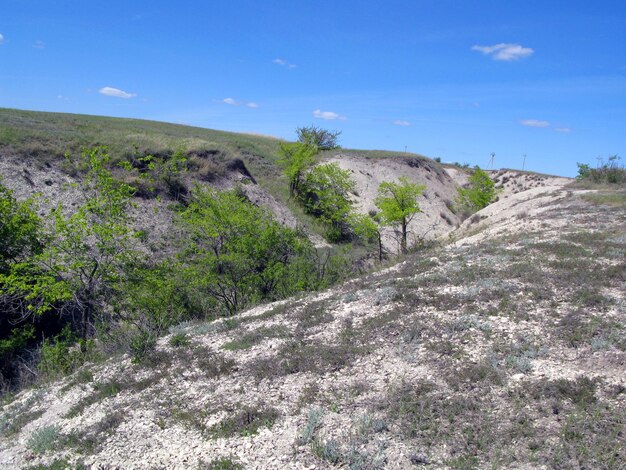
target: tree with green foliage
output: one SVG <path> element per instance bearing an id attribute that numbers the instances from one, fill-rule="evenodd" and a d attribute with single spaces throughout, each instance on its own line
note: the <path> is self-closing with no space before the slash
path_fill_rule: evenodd
<path id="1" fill-rule="evenodd" d="M 202 293 L 204 297 L 212 300 L 214 310 L 232 315 L 251 303 L 260 300 L 273 300 L 308 287 L 308 273 L 315 271 L 312 265 L 312 246 L 306 237 L 294 230 L 281 226 L 263 209 L 252 204 L 239 192 L 234 190 L 223 192 L 197 187 L 192 193 L 189 205 L 181 215 L 180 221 L 188 236 L 188 245 L 181 255 L 188 286 Z"/>
<path id="2" fill-rule="evenodd" d="M 41 221 L 35 211 L 34 203 L 32 199 L 22 202 L 18 202 L 13 195 L 12 191 L 5 187 L 0 178 L 0 274 L 7 274 L 12 264 L 21 262 L 40 252 L 42 248 L 41 231 Z"/>
<path id="3" fill-rule="evenodd" d="M 289 180 L 289 188 L 290 196 L 293 197 L 299 193 L 303 179 L 307 171 L 313 164 L 318 151 L 316 147 L 307 143 L 298 142 L 296 143 L 280 143 L 280 155 L 279 164 L 283 166 L 284 173 Z"/>
<path id="4" fill-rule="evenodd" d="M 357 238 L 369 242 L 374 241 L 377 243 L 378 251 L 378 256 L 379 262 L 382 262 L 385 252 L 382 242 L 381 222 L 380 213 L 376 213 L 374 210 L 367 214 L 353 213 L 350 218 L 350 224 L 354 233 Z"/>
<path id="5" fill-rule="evenodd" d="M 12 191 L 4 186 L 0 178 L 0 390 L 7 386 L 18 373 L 17 358 L 35 340 L 35 328 L 33 324 L 21 321 L 28 313 L 26 307 L 29 303 L 25 300 L 26 292 L 13 292 L 7 281 L 7 277 L 17 264 L 26 262 L 43 249 L 42 223 L 35 211 L 35 205 L 32 199 L 20 202 L 14 196 Z"/>
<path id="6" fill-rule="evenodd" d="M 338 142 L 338 138 L 341 133 L 341 131 L 323 129 L 323 128 L 312 125 L 310 126 L 305 126 L 297 128 L 296 131 L 298 138 L 298 142 L 312 146 L 318 151 L 330 150 L 339 148 Z"/>
<path id="7" fill-rule="evenodd" d="M 81 182 L 76 184 L 83 198 L 82 203 L 74 213 L 67 215 L 64 207 L 60 203 L 51 213 L 52 222 L 46 229 L 46 242 L 41 252 L 22 262 L 13 264 L 10 273 L 0 279 L 8 295 L 23 296 L 27 313 L 40 315 L 52 310 L 70 315 L 78 328 L 80 338 L 85 339 L 93 332 L 95 322 L 104 319 L 106 309 L 130 266 L 138 260 L 139 252 L 128 212 L 131 206 L 133 188 L 115 179 L 107 168 L 109 157 L 105 146 L 84 150 L 80 159 L 74 161 L 68 156 L 68 160 L 83 177 Z"/>
<path id="8" fill-rule="evenodd" d="M 384 225 L 396 226 L 400 224 L 401 230 L 401 252 L 407 253 L 407 241 L 408 225 L 415 215 L 421 211 L 416 198 L 421 195 L 426 188 L 425 186 L 410 182 L 407 177 L 400 177 L 398 182 L 382 182 L 378 189 L 378 194 L 375 200 L 375 204 L 381 211 L 380 216 Z"/>
<path id="9" fill-rule="evenodd" d="M 316 166 L 307 173 L 303 182 L 300 197 L 306 211 L 319 219 L 328 226 L 327 238 L 332 241 L 338 241 L 348 238 L 350 234 L 350 226 L 349 219 L 352 212 L 353 204 L 350 198 L 350 192 L 354 191 L 354 183 L 351 178 L 349 170 L 343 170 L 337 163 L 329 163 Z"/>
<path id="10" fill-rule="evenodd" d="M 477 212 L 488 205 L 496 199 L 499 191 L 495 188 L 495 184 L 486 172 L 475 166 L 469 180 L 468 186 L 463 188 L 459 188 L 456 202 L 459 207 L 464 211 L 471 213 Z"/>

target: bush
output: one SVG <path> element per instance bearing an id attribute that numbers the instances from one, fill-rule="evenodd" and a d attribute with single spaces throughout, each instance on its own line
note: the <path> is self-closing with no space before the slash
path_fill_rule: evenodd
<path id="1" fill-rule="evenodd" d="M 215 314 L 225 313 L 231 315 L 254 302 L 262 300 L 274 300 L 308 288 L 315 282 L 310 273 L 315 273 L 314 262 L 314 248 L 308 239 L 298 231 L 285 227 L 274 221 L 267 211 L 252 204 L 236 191 L 219 192 L 209 189 L 195 188 L 189 205 L 181 215 L 180 222 L 187 234 L 189 242 L 180 257 L 187 291 L 196 291 L 191 296 L 208 298 L 211 302 L 207 306 Z"/>
<path id="2" fill-rule="evenodd" d="M 349 195 L 354 189 L 354 183 L 350 177 L 349 171 L 341 169 L 337 163 L 329 163 L 316 166 L 306 174 L 299 193 L 299 198 L 307 213 L 311 214 L 320 219 L 327 227 L 327 239 L 334 242 L 349 239 L 351 235 L 350 217 L 352 213 L 352 202 Z"/>
<path id="3" fill-rule="evenodd" d="M 183 333 L 177 333 L 173 335 L 172 336 L 169 341 L 169 344 L 174 347 L 179 347 L 186 346 L 190 344 L 190 340 L 187 334 Z"/>
<path id="4" fill-rule="evenodd" d="M 92 340 L 79 340 L 76 335 L 72 332 L 68 324 L 60 334 L 51 339 L 44 339 L 39 351 L 40 357 L 38 368 L 41 377 L 45 379 L 51 379 L 71 373 L 83 364 L 88 358 L 94 348 Z"/>
<path id="5" fill-rule="evenodd" d="M 328 150 L 339 148 L 338 142 L 338 138 L 342 131 L 331 131 L 312 125 L 307 127 L 306 126 L 297 128 L 296 131 L 298 137 L 298 141 L 301 143 L 313 146 L 319 151 Z"/>
<path id="6" fill-rule="evenodd" d="M 41 428 L 34 432 L 28 442 L 28 447 L 36 453 L 40 454 L 53 449 L 59 437 L 59 428 L 53 425 Z"/>
<path id="7" fill-rule="evenodd" d="M 622 184 L 626 183 L 626 170 L 623 165 L 619 164 L 620 157 L 613 155 L 605 162 L 601 160 L 596 168 L 591 168 L 590 165 L 586 164 L 577 163 L 578 169 L 577 179 L 585 181 L 586 180 L 595 183 Z"/>
<path id="8" fill-rule="evenodd" d="M 495 188 L 495 184 L 488 174 L 476 166 L 472 174 L 469 179 L 469 185 L 463 188 L 459 188 L 456 203 L 460 212 L 467 214 L 472 214 L 484 208 L 495 200 L 499 191 Z"/>

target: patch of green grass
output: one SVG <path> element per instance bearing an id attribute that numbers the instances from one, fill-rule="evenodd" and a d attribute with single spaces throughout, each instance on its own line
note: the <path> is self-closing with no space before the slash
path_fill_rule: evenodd
<path id="1" fill-rule="evenodd" d="M 94 393 L 86 397 L 70 408 L 66 416 L 68 419 L 82 414 L 85 409 L 93 404 L 115 396 L 128 385 L 121 381 L 111 380 L 112 381 L 95 383 L 93 387 L 94 389 Z"/>
<path id="2" fill-rule="evenodd" d="M 207 431 L 212 438 L 227 438 L 235 436 L 241 436 L 243 437 L 255 435 L 261 427 L 271 428 L 279 417 L 280 415 L 276 409 L 269 407 L 256 407 L 244 406 L 244 407 L 223 419 L 221 422 L 212 427 Z"/>
<path id="3" fill-rule="evenodd" d="M 198 462 L 198 470 L 243 470 L 243 465 L 239 463 L 231 457 L 224 457 L 215 459 L 207 463 L 202 461 Z"/>
<path id="4" fill-rule="evenodd" d="M 26 407 L 21 407 L 15 410 L 5 412 L 0 418 L 0 433 L 6 436 L 11 436 L 19 433 L 24 426 L 40 417 L 44 414 L 45 410 L 42 409 L 34 411 L 26 411 Z"/>
<path id="5" fill-rule="evenodd" d="M 580 197 L 584 200 L 593 204 L 618 207 L 622 207 L 626 206 L 626 193 L 622 192 L 608 193 L 601 193 L 592 193 L 584 194 Z"/>
<path id="6" fill-rule="evenodd" d="M 603 340 L 609 345 L 613 345 L 621 350 L 626 350 L 626 330 L 623 324 L 613 319 L 604 317 L 600 315 L 594 315 L 586 313 L 586 311 L 578 309 L 570 312 L 561 319 L 558 323 L 556 329 L 557 336 L 560 338 L 570 347 L 578 348 L 587 345 L 591 345 L 594 341 Z"/>
<path id="7" fill-rule="evenodd" d="M 337 464 L 341 462 L 343 455 L 340 445 L 335 439 L 330 439 L 324 440 L 320 438 L 316 438 L 311 443 L 311 451 L 318 458 L 331 464 Z"/>
<path id="8" fill-rule="evenodd" d="M 334 344 L 321 343 L 315 342 L 291 341 L 286 343 L 280 348 L 275 356 L 259 358 L 249 363 L 250 371 L 258 380 L 274 378 L 301 372 L 311 372 L 319 374 L 339 370 L 353 363 L 355 358 L 366 353 L 368 349 L 362 346 L 344 341 Z"/>
<path id="9" fill-rule="evenodd" d="M 208 352 L 197 352 L 195 355 L 194 365 L 200 370 L 202 374 L 209 378 L 216 378 L 229 373 L 236 368 L 237 362 L 233 359 L 222 356 L 224 355 L 206 351 Z M 199 349 L 198 351 L 203 351 L 203 349 Z"/>
<path id="10" fill-rule="evenodd" d="M 333 320 L 333 316 L 326 301 L 322 300 L 323 301 L 314 301 L 307 304 L 298 311 L 295 316 L 299 331 L 310 329 L 325 323 L 329 323 Z"/>
<path id="11" fill-rule="evenodd" d="M 552 447 L 548 460 L 551 468 L 580 468 L 619 469 L 626 468 L 626 452 L 624 452 L 624 429 L 626 429 L 626 413 L 622 410 L 614 410 L 598 404 L 590 406 L 583 410 L 578 410 L 567 417 L 558 437 L 558 442 Z"/>
<path id="12" fill-rule="evenodd" d="M 290 333 L 289 329 L 281 325 L 276 325 L 269 327 L 261 327 L 238 336 L 223 345 L 223 349 L 234 351 L 235 350 L 243 350 L 248 349 L 256 345 L 269 338 L 281 338 L 288 337 Z"/>
<path id="13" fill-rule="evenodd" d="M 391 389 L 387 398 L 379 406 L 385 413 L 389 422 L 395 423 L 403 436 L 411 440 L 416 448 L 432 451 L 435 446 L 447 446 L 447 453 L 455 453 L 446 464 L 455 467 L 454 461 L 468 461 L 477 462 L 479 458 L 489 456 L 494 447 L 498 446 L 496 430 L 496 423 L 491 411 L 491 407 L 477 394 L 469 396 L 448 396 L 444 393 L 437 391 L 438 387 L 432 383 L 423 381 L 413 385 L 403 384 Z"/>
<path id="14" fill-rule="evenodd" d="M 542 381 L 531 384 L 526 387 L 526 391 L 533 399 L 538 400 L 542 398 L 546 399 L 554 399 L 558 401 L 567 401 L 581 408 L 585 408 L 596 403 L 597 399 L 595 395 L 597 384 L 597 380 L 586 377 L 579 377 L 574 380 L 561 379 Z"/>
<path id="15" fill-rule="evenodd" d="M 188 335 L 185 333 L 175 333 L 170 337 L 169 344 L 174 347 L 178 347 L 187 346 L 190 344 L 190 340 Z"/>

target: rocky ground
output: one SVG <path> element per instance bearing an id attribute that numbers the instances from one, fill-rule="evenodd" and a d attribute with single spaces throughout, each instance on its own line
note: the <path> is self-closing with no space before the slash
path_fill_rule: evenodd
<path id="1" fill-rule="evenodd" d="M 336 468 L 626 468 L 626 296 L 626 212 L 623 205 L 610 205 L 564 186 L 565 180 L 539 181 L 526 174 L 521 187 L 510 173 L 495 175 L 506 188 L 499 200 L 442 237 L 439 246 L 410 256 L 403 262 L 319 294 L 260 306 L 233 318 L 178 326 L 160 342 L 157 351 L 139 364 L 124 356 L 88 365 L 63 380 L 26 390 L 2 406 L 0 417 L 0 468 L 202 468 L 291 469 Z"/>

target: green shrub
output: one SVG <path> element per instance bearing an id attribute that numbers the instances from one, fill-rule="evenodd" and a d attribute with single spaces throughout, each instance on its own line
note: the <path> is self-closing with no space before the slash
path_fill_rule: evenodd
<path id="1" fill-rule="evenodd" d="M 211 461 L 207 463 L 201 461 L 198 465 L 198 470 L 242 470 L 244 467 L 239 463 L 234 460 L 230 457 L 223 457 Z"/>
<path id="2" fill-rule="evenodd" d="M 187 334 L 183 333 L 176 333 L 170 338 L 169 343 L 171 346 L 176 347 L 186 346 L 190 344 L 190 340 Z"/>
<path id="3" fill-rule="evenodd" d="M 318 218 L 327 228 L 326 238 L 330 241 L 336 242 L 349 239 L 352 234 L 350 219 L 353 204 L 349 193 L 354 191 L 354 183 L 350 176 L 350 171 L 341 169 L 337 163 L 327 163 L 315 167 L 306 174 L 299 190 L 298 197 L 306 212 Z"/>
<path id="4" fill-rule="evenodd" d="M 252 303 L 264 300 L 274 300 L 311 287 L 316 283 L 311 274 L 315 275 L 314 262 L 314 248 L 308 239 L 300 232 L 283 226 L 274 220 L 267 211 L 254 205 L 235 191 L 220 192 L 209 189 L 196 188 L 187 209 L 181 214 L 180 221 L 188 236 L 189 242 L 186 248 L 181 254 L 182 270 L 187 292 L 197 292 L 191 295 L 210 299 L 213 314 L 224 314 L 232 315 Z"/>
<path id="5" fill-rule="evenodd" d="M 488 205 L 496 199 L 499 191 L 495 188 L 495 184 L 487 173 L 476 166 L 473 171 L 470 177 L 468 186 L 463 188 L 459 188 L 456 203 L 459 211 L 465 214 L 472 214 L 480 210 Z"/>
<path id="6" fill-rule="evenodd" d="M 60 334 L 50 339 L 44 339 L 39 351 L 40 355 L 38 370 L 42 378 L 47 379 L 53 379 L 57 377 L 66 375 L 72 372 L 82 365 L 90 356 L 94 349 L 94 345 L 92 340 L 79 340 L 76 335 L 72 332 L 68 324 Z"/>
<path id="7" fill-rule="evenodd" d="M 619 164 L 620 157 L 614 155 L 609 157 L 606 162 L 600 160 L 597 167 L 593 168 L 586 164 L 577 163 L 578 169 L 577 179 L 583 181 L 590 181 L 594 183 L 622 184 L 626 183 L 626 170 L 623 165 Z"/>
<path id="8" fill-rule="evenodd" d="M 341 131 L 333 131 L 325 129 L 312 125 L 310 126 L 305 126 L 297 128 L 296 131 L 298 137 L 298 141 L 301 143 L 313 146 L 319 151 L 330 150 L 339 148 L 338 141 Z"/>
<path id="9" fill-rule="evenodd" d="M 34 432 L 28 442 L 28 447 L 34 452 L 40 454 L 53 449 L 59 437 L 59 427 L 52 425 L 41 428 Z"/>
<path id="10" fill-rule="evenodd" d="M 129 343 L 129 348 L 134 360 L 140 362 L 146 358 L 151 352 L 155 350 L 157 341 L 157 336 L 153 332 L 145 331 L 141 331 L 131 336 Z"/>

